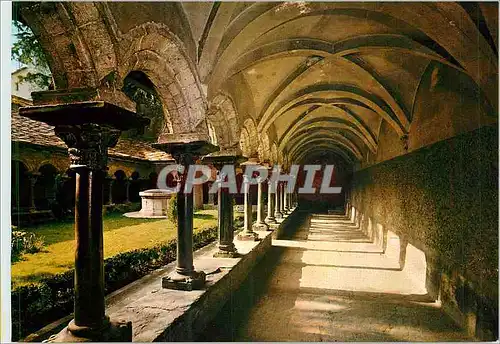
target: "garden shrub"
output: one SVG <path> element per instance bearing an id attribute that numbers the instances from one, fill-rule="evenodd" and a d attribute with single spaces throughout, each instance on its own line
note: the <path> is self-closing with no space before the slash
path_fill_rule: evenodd
<path id="1" fill-rule="evenodd" d="M 103 215 L 112 214 L 114 213 L 121 214 L 129 212 L 139 211 L 141 207 L 141 203 L 139 202 L 136 202 L 132 203 L 128 203 L 116 204 L 104 205 L 103 208 Z"/>
<path id="2" fill-rule="evenodd" d="M 11 238 L 11 258 L 12 262 L 19 261 L 24 253 L 36 253 L 41 251 L 44 246 L 44 242 L 43 237 L 38 236 L 33 233 L 17 230 L 13 228 Z"/>
<path id="3" fill-rule="evenodd" d="M 63 273 L 40 280 L 39 284 L 34 284 L 18 287 L 11 291 L 12 313 L 12 340 L 16 341 L 39 329 L 44 326 L 69 314 L 73 311 L 74 296 L 73 292 L 74 284 L 74 269 Z M 176 239 L 148 248 L 144 248 L 122 253 L 104 260 L 105 270 L 105 289 L 106 295 L 122 287 L 175 260 L 176 256 Z M 198 249 L 216 240 L 218 233 L 217 226 L 196 232 L 193 236 L 193 250 Z M 235 218 L 235 227 L 241 226 L 242 218 Z"/>
<path id="4" fill-rule="evenodd" d="M 177 224 L 177 208 L 178 198 L 176 193 L 175 193 L 173 194 L 172 194 L 170 200 L 169 198 L 168 211 L 167 218 L 173 222 L 173 223 Z"/>

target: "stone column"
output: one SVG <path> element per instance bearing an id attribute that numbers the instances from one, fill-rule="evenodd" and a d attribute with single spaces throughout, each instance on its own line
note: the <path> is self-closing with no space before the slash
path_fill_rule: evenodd
<path id="1" fill-rule="evenodd" d="M 215 204 L 215 194 L 213 193 L 209 193 L 208 196 L 208 204 L 213 205 Z"/>
<path id="2" fill-rule="evenodd" d="M 283 184 L 283 214 L 289 214 L 290 211 L 288 193 L 288 186 L 286 182 L 284 183 Z"/>
<path id="3" fill-rule="evenodd" d="M 219 235 L 218 252 L 214 253 L 214 257 L 225 257 L 234 258 L 239 256 L 239 255 L 234 244 L 234 230 L 233 199 L 233 195 L 229 192 L 228 188 L 218 188 L 218 223 Z M 225 180 L 226 176 L 225 174 L 218 174 L 221 181 Z M 218 167 L 222 169 L 222 166 Z"/>
<path id="4" fill-rule="evenodd" d="M 236 237 L 240 240 L 246 240 L 253 241 L 258 240 L 258 234 L 252 230 L 252 221 L 253 223 L 252 214 L 252 204 L 250 194 L 250 187 L 249 178 L 245 173 L 243 182 L 244 196 L 244 230 Z"/>
<path id="5" fill-rule="evenodd" d="M 288 208 L 287 191 L 287 186 L 285 181 L 282 185 L 282 211 L 284 215 L 288 215 Z"/>
<path id="6" fill-rule="evenodd" d="M 203 209 L 203 185 L 199 184 L 200 185 L 195 185 L 194 184 L 193 189 L 194 209 L 197 210 Z"/>
<path id="7" fill-rule="evenodd" d="M 283 214 L 281 212 L 281 196 L 280 183 L 277 181 L 275 185 L 275 209 L 274 216 L 277 221 L 281 220 L 283 218 Z"/>
<path id="8" fill-rule="evenodd" d="M 218 223 L 219 235 L 218 252 L 214 253 L 214 257 L 220 257 L 235 258 L 240 256 L 234 244 L 234 225 L 233 202 L 233 196 L 228 188 L 223 188 L 219 187 L 217 192 L 218 198 Z M 232 164 L 236 164 L 244 160 L 239 150 L 227 150 L 210 154 L 202 159 L 202 162 L 211 164 L 219 171 L 217 180 L 213 182 L 225 181 L 227 176 L 221 172 L 224 165 Z M 209 196 L 212 195 L 212 200 L 214 193 L 209 192 Z"/>
<path id="9" fill-rule="evenodd" d="M 268 193 L 268 200 L 267 207 L 268 205 L 267 216 L 265 222 L 268 224 L 275 224 L 276 220 L 274 216 L 275 210 L 275 194 L 271 192 L 271 185 L 269 181 L 268 182 L 268 189 L 267 187 Z"/>
<path id="10" fill-rule="evenodd" d="M 41 174 L 42 173 L 37 172 L 33 172 L 35 173 L 31 173 L 28 177 L 30 182 L 30 211 L 34 211 L 36 210 L 35 199 L 35 185 L 38 178 Z"/>
<path id="11" fill-rule="evenodd" d="M 113 178 L 108 176 L 107 179 L 109 183 L 109 188 L 108 203 L 109 205 L 113 204 L 112 193 L 112 191 L 114 180 Z"/>
<path id="12" fill-rule="evenodd" d="M 260 177 L 258 179 L 258 187 L 257 214 L 257 218 L 256 222 L 253 226 L 253 230 L 258 230 L 265 231 L 269 229 L 269 227 L 264 221 L 264 214 L 265 206 L 263 196 L 264 198 L 263 191 L 263 187 L 264 179 Z"/>
<path id="13" fill-rule="evenodd" d="M 125 203 L 130 203 L 130 190 L 131 180 L 128 178 L 125 179 L 126 194 L 126 198 Z"/>
<path id="14" fill-rule="evenodd" d="M 103 149 L 99 153 L 97 147 L 87 148 L 71 147 L 71 133 L 66 131 L 59 131 L 56 126 L 57 135 L 68 144 L 72 161 L 70 168 L 76 172 L 75 217 L 76 247 L 75 270 L 75 288 L 74 319 L 68 326 L 69 333 L 73 336 L 86 338 L 91 337 L 100 338 L 104 329 L 111 328 L 109 319 L 105 314 L 104 291 L 102 203 L 102 188 L 104 179 L 107 156 L 107 147 L 112 147 L 116 142 L 120 133 L 118 130 L 111 130 L 98 127 L 89 127 L 79 133 L 82 137 L 82 144 L 86 141 L 85 136 L 99 133 Z M 131 323 L 127 324 L 117 324 L 118 327 L 122 326 L 129 327 L 131 333 Z M 97 142 L 90 142 L 91 147 Z"/>
<path id="15" fill-rule="evenodd" d="M 20 115 L 44 122 L 55 127 L 55 134 L 66 143 L 71 162 L 70 168 L 76 172 L 75 209 L 75 239 L 76 243 L 75 262 L 74 319 L 58 334 L 48 340 L 54 342 L 103 341 L 132 341 L 131 322 L 112 322 L 105 313 L 103 248 L 103 229 L 102 214 L 103 200 L 102 189 L 107 167 L 108 148 L 115 146 L 122 130 L 143 126 L 149 122 L 126 110 L 102 101 L 90 101 L 79 103 L 71 103 L 67 100 L 61 104 L 20 108 Z M 74 93 L 60 95 L 62 91 L 52 94 L 58 101 L 65 96 L 74 100 Z M 46 96 L 51 94 L 47 92 L 42 93 Z"/>
<path id="16" fill-rule="evenodd" d="M 184 174 L 179 174 L 176 180 L 181 189 L 177 194 L 177 257 L 175 270 L 166 277 L 162 278 L 162 288 L 190 291 L 203 288 L 206 279 L 203 271 L 195 271 L 193 263 L 193 193 L 184 193 L 184 186 L 186 182 L 185 177 L 188 171 L 189 165 L 194 164 L 198 157 L 205 155 L 218 149 L 209 143 L 208 139 L 198 134 L 164 134 L 159 137 L 157 144 L 153 144 L 153 147 L 164 151 L 172 155 L 177 164 L 184 166 Z"/>

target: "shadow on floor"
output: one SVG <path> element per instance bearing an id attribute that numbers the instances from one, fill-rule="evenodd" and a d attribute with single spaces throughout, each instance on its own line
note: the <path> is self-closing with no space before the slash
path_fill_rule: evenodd
<path id="1" fill-rule="evenodd" d="M 198 340 L 203 341 L 447 341 L 465 341 L 470 340 L 426 293 L 420 284 L 414 282 L 402 268 L 397 256 L 388 256 L 379 251 L 374 253 L 375 245 L 355 226 L 346 226 L 346 217 L 337 215 L 314 215 L 304 219 L 294 230 L 286 233 L 284 237 L 274 241 L 272 249 L 258 264 L 241 288 L 236 292 Z"/>

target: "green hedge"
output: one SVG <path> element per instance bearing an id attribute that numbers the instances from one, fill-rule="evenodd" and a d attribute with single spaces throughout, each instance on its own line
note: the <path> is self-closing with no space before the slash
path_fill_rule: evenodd
<path id="1" fill-rule="evenodd" d="M 42 280 L 39 284 L 18 287 L 11 292 L 12 310 L 12 340 L 16 341 L 52 322 L 73 312 L 73 305 L 74 269 Z M 176 240 L 172 240 L 151 248 L 145 248 L 119 254 L 105 260 L 105 289 L 106 295 L 120 288 L 175 260 L 176 256 Z M 205 229 L 193 235 L 194 249 L 198 249 L 216 240 L 218 236 L 217 227 Z M 241 217 L 235 220 L 235 227 L 241 226 Z"/>
<path id="2" fill-rule="evenodd" d="M 123 214 L 124 213 L 138 211 L 141 209 L 141 203 L 139 202 L 135 202 L 133 203 L 128 203 L 116 204 L 104 205 L 103 208 L 103 215 L 115 213 Z"/>

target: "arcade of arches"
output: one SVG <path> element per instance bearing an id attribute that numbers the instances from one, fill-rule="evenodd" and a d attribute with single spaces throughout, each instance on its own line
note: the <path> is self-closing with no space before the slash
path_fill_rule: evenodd
<path id="1" fill-rule="evenodd" d="M 125 183 L 138 190 L 172 157 L 152 148 L 150 143 L 161 137 L 190 134 L 203 135 L 222 151 L 238 149 L 250 160 L 286 166 L 310 164 L 335 165 L 335 183 L 344 190 L 339 196 L 299 195 L 297 211 L 309 219 L 287 240 L 276 240 L 271 249 L 283 251 L 283 257 L 273 262 L 271 284 L 244 321 L 249 329 L 244 340 L 441 340 L 498 339 L 498 4 L 489 2 L 439 2 L 411 3 L 381 2 L 164 2 L 144 3 L 120 2 L 79 2 L 19 3 L 19 18 L 32 29 L 46 51 L 56 90 L 96 88 L 100 99 L 133 112 L 139 112 L 141 99 L 156 96 L 154 106 L 144 113 L 152 120 L 142 139 L 122 137 L 115 148 L 110 149 L 109 171 L 113 201 L 126 202 Z M 365 242 L 391 242 L 386 236 L 399 239 L 401 256 L 416 252 L 423 257 L 422 293 L 430 297 L 436 322 L 414 321 L 424 301 L 386 297 L 397 292 L 398 278 L 385 277 L 381 285 L 348 290 L 341 310 L 351 323 L 336 314 L 331 299 L 337 290 L 347 287 L 336 279 L 349 279 L 349 267 L 361 273 L 351 281 L 356 285 L 394 269 L 406 272 L 405 266 L 376 267 L 369 250 L 338 255 L 339 247 L 366 247 Z M 49 200 L 57 197 L 53 187 L 74 188 L 63 141 L 45 153 L 20 137 L 18 153 L 12 168 L 20 182 L 15 204 L 46 211 Z M 310 328 L 319 327 L 324 336 L 307 336 L 297 328 L 281 337 L 270 324 L 289 325 L 298 311 Z M 290 307 L 274 313 L 272 303 L 295 295 Z M 371 302 L 381 309 L 367 315 L 355 307 Z M 130 78 L 148 94 L 139 96 L 125 86 Z M 441 335 L 414 338 L 408 328 Z M 382 312 L 397 308 L 401 315 L 385 318 Z M 298 266 L 303 266 L 300 279 L 287 271 Z M 373 322 L 387 320 L 386 326 L 370 327 L 369 315 Z M 259 323 L 275 336 L 259 335 Z M 323 293 L 312 301 L 303 294 Z M 363 336 L 352 336 L 352 323 Z M 319 266 L 326 272 L 306 274 Z M 316 305 L 315 313 L 305 313 L 304 309 Z M 29 151 L 33 160 L 24 160 L 22 154 Z M 383 283 L 394 292 L 383 293 Z M 281 286 L 287 280 L 297 288 Z M 397 332 L 398 324 L 406 329 L 404 334 Z M 319 283 L 304 287 L 308 279 Z M 266 325 L 263 321 L 272 316 L 274 320 Z M 25 136 L 23 121 L 19 133 Z M 320 305 L 321 297 L 331 300 Z"/>

